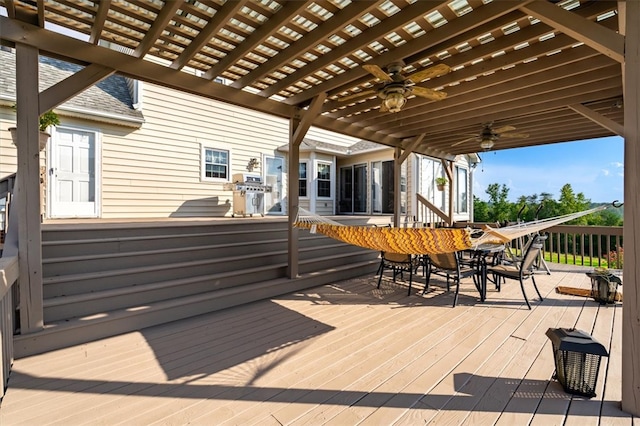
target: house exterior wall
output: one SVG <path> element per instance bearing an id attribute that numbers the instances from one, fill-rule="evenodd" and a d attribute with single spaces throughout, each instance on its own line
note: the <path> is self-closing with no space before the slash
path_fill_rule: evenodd
<path id="1" fill-rule="evenodd" d="M 225 188 L 233 173 L 245 172 L 250 159 L 257 158 L 261 161 L 252 173 L 262 173 L 262 159 L 264 155 L 275 155 L 275 148 L 288 140 L 288 125 L 286 121 L 248 110 L 150 84 L 144 84 L 144 114 L 145 122 L 141 128 L 126 135 L 111 134 L 105 133 L 103 144 L 103 217 L 156 217 L 223 216 L 232 214 L 233 193 Z M 204 180 L 201 173 L 202 148 L 222 149 L 229 151 L 230 167 L 227 180 Z"/>
<path id="2" fill-rule="evenodd" d="M 439 159 L 432 158 L 417 154 L 410 154 L 402 166 L 403 191 L 400 198 L 404 209 L 401 222 L 410 221 L 414 218 L 422 222 L 440 221 L 434 217 L 424 217 L 415 194 L 419 193 L 447 213 L 449 206 L 448 187 L 443 191 L 438 191 L 434 182 L 434 178 L 443 174 L 442 164 Z M 337 165 L 337 170 L 343 167 L 365 164 L 367 171 L 367 214 L 373 214 L 372 197 L 372 164 L 379 161 L 381 162 L 393 160 L 394 149 L 388 148 L 340 158 Z M 468 156 L 458 156 L 454 163 L 454 174 L 457 167 L 466 170 L 466 186 L 467 190 L 466 203 L 466 209 L 454 209 L 454 221 L 466 221 L 471 220 L 472 201 L 471 184 L 471 168 Z M 456 192 L 457 184 L 454 177 L 452 189 Z M 457 200 L 456 193 L 454 193 L 454 204 Z"/>
<path id="3" fill-rule="evenodd" d="M 233 212 L 233 192 L 224 187 L 235 173 L 246 173 L 250 158 L 258 158 L 258 165 L 251 173 L 263 174 L 265 156 L 283 158 L 282 193 L 282 214 L 286 214 L 286 189 L 288 184 L 287 153 L 278 152 L 277 148 L 288 143 L 289 125 L 287 120 L 147 83 L 142 85 L 145 123 L 137 129 L 68 116 L 60 110 L 61 128 L 68 128 L 97 131 L 101 150 L 95 154 L 101 163 L 98 179 L 100 190 L 100 218 L 145 218 L 230 216 Z M 0 179 L 16 171 L 16 151 L 7 128 L 15 125 L 15 113 L 8 107 L 0 109 Z M 208 180 L 202 178 L 201 165 L 203 148 L 228 150 L 230 161 L 229 180 Z M 358 140 L 312 127 L 307 136 L 316 140 L 348 147 Z M 330 196 L 316 201 L 315 206 L 319 214 L 334 214 L 335 189 Z M 331 163 L 332 187 L 335 180 L 335 156 L 319 154 L 314 161 Z M 43 161 L 47 154 L 44 150 Z"/>
<path id="4" fill-rule="evenodd" d="M 129 127 L 67 115 L 60 110 L 61 128 L 79 129 L 96 132 L 99 150 L 95 155 L 100 164 L 96 178 L 99 186 L 99 218 L 117 218 L 217 217 L 233 215 L 233 192 L 226 187 L 234 173 L 245 172 L 250 159 L 258 158 L 258 165 L 251 173 L 264 174 L 265 157 L 281 157 L 283 161 L 281 214 L 286 214 L 286 189 L 288 185 L 287 154 L 277 149 L 288 143 L 289 125 L 287 120 L 155 85 L 145 83 L 140 85 L 142 90 L 144 122 L 140 127 Z M 366 214 L 372 214 L 372 162 L 393 160 L 393 148 L 384 148 L 347 155 L 335 155 L 327 152 L 301 151 L 301 161 L 308 164 L 308 196 L 300 199 L 300 207 L 322 215 L 336 215 L 339 193 L 339 167 L 366 164 L 367 194 Z M 429 199 L 445 195 L 434 190 L 429 177 L 420 172 L 420 156 L 413 154 L 404 162 L 403 169 L 407 192 L 403 194 L 404 216 L 417 216 L 419 210 L 414 193 L 419 192 Z M 0 179 L 16 171 L 16 150 L 7 129 L 15 124 L 15 113 L 8 107 L 0 108 Z M 203 148 L 228 150 L 230 168 L 227 180 L 203 179 L 201 167 Z M 312 127 L 306 138 L 341 147 L 349 147 L 359 140 Z M 331 194 L 327 197 L 318 197 L 316 180 L 319 163 L 331 165 Z M 468 214 L 456 214 L 455 220 L 469 220 Z M 468 169 L 465 156 L 456 163 Z M 446 211 L 448 197 L 444 196 L 443 210 Z M 44 168 L 48 150 L 42 154 Z M 432 160 L 437 166 L 440 160 Z M 471 187 L 469 182 L 469 201 Z"/>

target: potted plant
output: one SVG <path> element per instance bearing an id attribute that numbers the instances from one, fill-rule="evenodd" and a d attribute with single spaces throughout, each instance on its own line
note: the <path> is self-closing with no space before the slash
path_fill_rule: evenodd
<path id="1" fill-rule="evenodd" d="M 42 114 L 39 118 L 39 130 L 40 134 L 39 139 L 39 146 L 40 150 L 44 149 L 49 138 L 50 138 L 50 134 L 46 130 L 51 126 L 56 126 L 60 124 L 60 121 L 58 116 L 54 111 L 50 110 Z M 17 128 L 15 127 L 9 128 L 15 146 L 17 139 Z M 18 107 L 13 104 L 13 108 L 14 110 Z"/>
<path id="2" fill-rule="evenodd" d="M 436 177 L 435 181 L 437 186 L 437 188 L 439 191 L 443 191 L 448 182 L 448 180 L 444 177 Z"/>

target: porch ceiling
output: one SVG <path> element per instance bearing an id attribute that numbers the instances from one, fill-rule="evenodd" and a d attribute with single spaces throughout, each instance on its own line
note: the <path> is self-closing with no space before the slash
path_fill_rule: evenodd
<path id="1" fill-rule="evenodd" d="M 118 70 L 121 74 L 284 117 L 294 116 L 321 92 L 328 95 L 320 115 L 313 120 L 315 126 L 392 146 L 411 146 L 412 150 L 441 157 L 480 151 L 479 141 L 470 136 L 480 133 L 483 123 L 494 122 L 494 128 L 510 125 L 529 138 L 497 139 L 494 150 L 592 138 L 620 134 L 623 122 L 622 79 L 623 37 L 618 34 L 617 2 L 576 0 L 503 2 L 482 0 L 415 1 L 399 0 L 358 1 L 318 0 L 311 2 L 276 0 L 194 0 L 178 1 L 142 0 L 0 0 L 9 17 L 0 17 L 2 44 L 20 42 L 39 47 L 41 53 L 83 64 L 93 64 Z M 379 113 L 381 99 L 375 95 L 343 101 L 345 97 L 377 87 L 379 82 L 360 65 L 367 63 L 386 68 L 388 64 L 403 60 L 405 76 L 441 63 L 452 67 L 449 73 L 420 82 L 416 85 L 447 92 L 447 99 L 434 101 L 412 96 L 399 113 Z M 44 29 L 45 22 L 84 34 L 86 42 Z M 412 140 L 425 133 L 423 143 L 413 148 Z M 227 80 L 226 86 L 213 80 L 219 77 Z"/>

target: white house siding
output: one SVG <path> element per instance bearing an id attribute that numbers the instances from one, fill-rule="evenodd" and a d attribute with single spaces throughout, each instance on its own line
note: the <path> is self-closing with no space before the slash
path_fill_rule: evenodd
<path id="1" fill-rule="evenodd" d="M 282 119 L 226 104 L 150 84 L 144 84 L 144 123 L 141 128 L 128 134 L 104 132 L 103 149 L 103 218 L 132 217 L 178 217 L 197 216 L 202 217 L 232 215 L 233 192 L 224 189 L 224 183 L 201 180 L 201 147 L 229 150 L 231 167 L 230 174 L 244 172 L 251 158 L 257 158 L 260 164 L 252 172 L 261 174 L 263 155 L 276 155 L 275 148 L 288 142 L 288 122 Z"/>
<path id="2" fill-rule="evenodd" d="M 8 129 L 11 127 L 15 127 L 15 113 L 10 113 L 8 108 L 0 108 L 0 180 L 16 172 L 17 166 L 17 151 L 13 144 L 11 135 Z"/>
<path id="3" fill-rule="evenodd" d="M 150 84 L 144 84 L 144 124 L 138 129 L 61 115 L 62 125 L 98 131 L 101 138 L 101 174 L 98 178 L 101 185 L 101 217 L 108 218 L 199 217 L 228 216 L 232 214 L 233 191 L 224 190 L 224 183 L 201 180 L 201 150 L 203 146 L 229 150 L 231 164 L 230 177 L 234 173 L 245 172 L 250 159 L 257 158 L 260 164 L 252 171 L 262 175 L 264 156 L 279 156 L 284 158 L 283 190 L 283 204 L 286 210 L 286 190 L 288 183 L 287 154 L 277 151 L 277 147 L 288 144 L 289 124 L 287 120 Z M 367 213 L 372 213 L 371 182 L 371 163 L 375 161 L 388 161 L 393 159 L 393 149 L 387 148 L 378 151 L 358 153 L 336 161 L 336 156 L 320 152 L 300 154 L 309 160 L 310 196 L 315 196 L 316 165 L 318 161 L 326 161 L 332 164 L 332 193 L 330 198 L 302 199 L 300 205 L 319 214 L 330 215 L 336 212 L 339 167 L 365 163 L 367 167 Z M 16 150 L 7 129 L 15 124 L 15 114 L 8 108 L 0 108 L 0 179 L 16 171 Z M 444 195 L 414 176 L 418 162 L 412 154 L 407 160 L 407 181 L 408 195 L 418 191 L 429 199 Z M 357 143 L 356 139 L 312 127 L 306 136 L 308 139 L 347 147 Z M 407 215 L 416 215 L 415 196 L 409 196 L 407 200 Z M 456 220 L 466 220 L 465 215 L 456 215 Z M 435 167 L 440 167 L 439 160 L 434 160 Z"/>

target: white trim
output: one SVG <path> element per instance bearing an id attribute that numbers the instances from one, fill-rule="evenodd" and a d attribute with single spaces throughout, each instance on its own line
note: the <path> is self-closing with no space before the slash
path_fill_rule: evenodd
<path id="1" fill-rule="evenodd" d="M 468 168 L 461 165 L 454 165 L 454 169 L 455 173 L 454 180 L 455 185 L 454 194 L 454 215 L 459 216 L 465 216 L 469 215 L 470 206 L 469 194 L 470 196 L 469 184 L 470 186 L 469 180 L 470 172 Z M 467 196 L 466 211 L 463 212 L 459 211 L 459 207 L 458 202 L 460 194 L 459 195 L 459 190 L 458 171 L 463 169 L 466 173 L 466 179 L 465 183 Z"/>
<path id="2" fill-rule="evenodd" d="M 266 154 L 262 153 L 262 162 L 263 166 L 261 172 L 261 176 L 263 180 L 263 183 L 268 184 L 266 180 L 267 170 L 266 164 L 268 159 L 279 159 L 282 161 L 281 180 L 281 190 L 279 202 L 282 210 L 280 212 L 268 213 L 266 203 L 266 193 L 263 203 L 263 210 L 262 214 L 267 214 L 275 216 L 287 214 L 287 209 L 286 196 L 288 193 L 288 185 L 290 185 L 290 175 L 286 169 L 287 159 L 281 155 Z"/>
<path id="3" fill-rule="evenodd" d="M 323 160 L 314 160 L 314 171 L 315 169 L 314 178 L 314 185 L 316 189 L 316 199 L 326 201 L 330 200 L 334 200 L 334 196 L 336 191 L 335 186 L 336 182 L 335 177 L 335 161 Z M 320 164 L 330 165 L 330 176 L 329 181 L 330 197 L 322 197 L 317 195 L 318 173 Z"/>
<path id="4" fill-rule="evenodd" d="M 305 164 L 306 166 L 306 179 L 305 177 L 306 185 L 306 196 L 299 196 L 300 199 L 309 200 L 310 198 L 310 161 L 307 159 L 303 160 L 299 160 L 299 164 Z M 299 192 L 299 181 L 297 187 Z M 300 176 L 298 180 L 301 180 Z"/>
<path id="5" fill-rule="evenodd" d="M 232 152 L 230 146 L 224 143 L 210 143 L 200 142 L 200 170 L 199 174 L 201 182 L 210 183 L 230 183 L 232 180 Z M 225 151 L 228 153 L 227 166 L 227 178 L 211 178 L 205 176 L 205 149 L 216 151 Z"/>
<path id="6" fill-rule="evenodd" d="M 312 213 L 316 213 L 316 209 L 317 205 L 316 200 L 316 187 L 315 183 L 316 171 L 316 158 L 317 156 L 315 152 L 310 152 L 308 162 L 309 160 L 308 178 L 308 188 L 309 208 Z"/>

